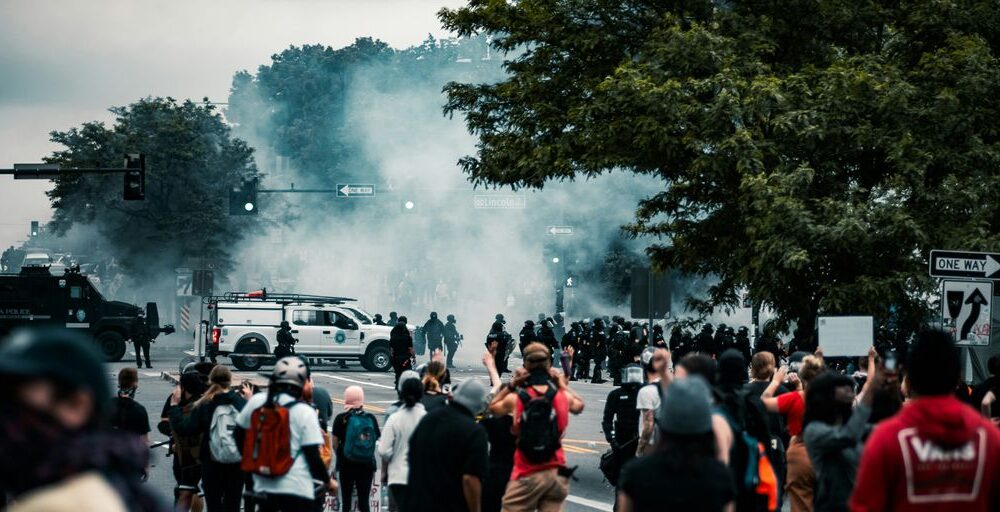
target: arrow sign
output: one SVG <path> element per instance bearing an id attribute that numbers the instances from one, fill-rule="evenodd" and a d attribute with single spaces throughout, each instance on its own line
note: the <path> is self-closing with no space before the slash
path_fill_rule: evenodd
<path id="1" fill-rule="evenodd" d="M 375 197 L 375 184 L 336 184 L 337 197 Z"/>
<path id="2" fill-rule="evenodd" d="M 952 277 L 976 279 L 1000 279 L 1000 254 L 975 252 L 932 250 L 929 259 L 929 274 L 933 277 Z"/>
<path id="3" fill-rule="evenodd" d="M 941 296 L 942 316 L 945 328 L 953 334 L 957 345 L 971 346 L 989 346 L 991 335 L 991 328 L 993 285 L 992 281 L 970 281 L 950 280 L 944 279 L 942 283 L 942 292 Z"/>
<path id="4" fill-rule="evenodd" d="M 573 235 L 573 226 L 549 226 L 546 231 L 550 235 Z"/>
<path id="5" fill-rule="evenodd" d="M 971 303 L 971 311 L 969 316 L 963 324 L 960 333 L 960 339 L 966 340 L 972 328 L 978 320 L 979 318 L 982 306 L 990 304 L 989 302 L 984 296 L 979 288 L 976 288 L 972 293 L 969 298 L 965 300 L 965 304 L 970 305 Z"/>

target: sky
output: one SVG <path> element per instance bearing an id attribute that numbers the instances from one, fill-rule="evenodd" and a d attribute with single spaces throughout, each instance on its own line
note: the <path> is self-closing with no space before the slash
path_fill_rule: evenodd
<path id="1" fill-rule="evenodd" d="M 174 0 L 166 3 L 147 0 L 0 0 L 0 169 L 15 163 L 37 162 L 59 147 L 49 141 L 49 131 L 64 130 L 91 120 L 110 122 L 109 106 L 126 105 L 144 96 L 170 96 L 181 99 L 226 101 L 233 72 L 242 69 L 253 70 L 287 46 L 320 43 L 337 48 L 351 44 L 356 37 L 372 36 L 399 48 L 414 45 L 432 34 L 436 37 L 445 35 L 435 15 L 440 8 L 464 5 L 464 0 Z M 9 176 L 0 176 L 0 247 L 6 247 L 26 238 L 31 220 L 47 221 L 52 215 L 45 192 L 51 185 L 46 181 L 15 181 Z"/>

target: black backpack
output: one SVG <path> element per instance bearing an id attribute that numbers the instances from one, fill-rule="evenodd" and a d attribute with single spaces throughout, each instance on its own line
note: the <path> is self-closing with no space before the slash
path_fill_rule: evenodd
<path id="1" fill-rule="evenodd" d="M 520 419 L 520 428 L 517 440 L 517 447 L 529 462 L 539 464 L 550 461 L 561 446 L 560 434 L 558 427 L 557 415 L 554 405 L 557 389 L 553 384 L 549 383 L 547 391 L 542 395 L 533 397 L 524 389 L 518 391 L 518 396 L 524 406 Z"/>

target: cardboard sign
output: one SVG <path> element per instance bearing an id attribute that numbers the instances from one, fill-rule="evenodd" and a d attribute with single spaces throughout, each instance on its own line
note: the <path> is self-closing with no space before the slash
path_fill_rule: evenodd
<path id="1" fill-rule="evenodd" d="M 829 317 L 818 317 L 818 341 L 825 357 L 849 357 L 864 356 L 874 344 L 874 319 L 870 316 L 833 316 Z"/>

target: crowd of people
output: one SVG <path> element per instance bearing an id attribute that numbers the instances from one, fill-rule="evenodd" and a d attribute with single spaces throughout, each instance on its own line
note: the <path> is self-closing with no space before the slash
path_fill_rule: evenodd
<path id="1" fill-rule="evenodd" d="M 972 390 L 960 382 L 960 355 L 947 332 L 920 332 L 905 355 L 869 352 L 862 372 L 849 375 L 828 367 L 821 351 L 779 357 L 761 349 L 747 358 L 736 346 L 714 354 L 690 352 L 679 358 L 667 347 L 646 345 L 618 371 L 620 383 L 606 398 L 602 426 L 611 450 L 600 459 L 601 470 L 615 487 L 615 509 L 621 511 L 777 511 L 787 502 L 793 511 L 986 511 L 1000 508 L 1000 432 L 991 417 L 1000 379 L 1000 359 L 991 360 L 992 380 Z M 379 418 L 367 410 L 363 387 L 345 388 L 342 413 L 335 414 L 330 395 L 314 382 L 307 362 L 293 355 L 278 360 L 266 383 L 236 382 L 228 367 L 206 363 L 190 363 L 165 401 L 157 429 L 170 437 L 175 480 L 174 511 L 192 510 L 201 499 L 207 511 L 322 511 L 333 494 L 344 510 L 369 511 L 370 493 L 376 478 L 388 491 L 390 511 L 556 511 L 564 508 L 573 475 L 561 443 L 572 416 L 584 411 L 584 400 L 572 387 L 575 345 L 562 343 L 555 352 L 548 332 L 521 345 L 522 362 L 505 381 L 507 338 L 491 331 L 481 360 L 490 384 L 471 376 L 452 384 L 445 354 L 436 347 L 427 364 L 397 372 L 397 401 Z M 13 511 L 110 510 L 168 510 L 146 486 L 150 424 L 145 410 L 134 399 L 139 379 L 135 368 L 122 368 L 113 399 L 100 356 L 89 342 L 66 330 L 24 331 L 0 347 L 0 375 L 5 391 L 0 402 L 1 483 Z"/>

